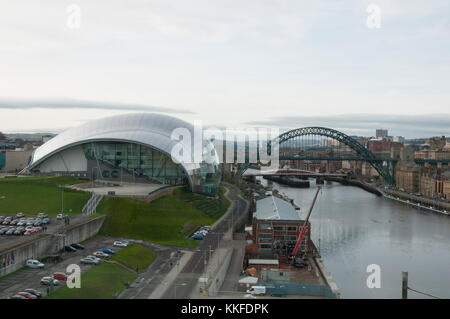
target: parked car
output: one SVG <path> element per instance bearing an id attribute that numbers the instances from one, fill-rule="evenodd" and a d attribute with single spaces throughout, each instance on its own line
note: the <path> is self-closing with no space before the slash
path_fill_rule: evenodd
<path id="1" fill-rule="evenodd" d="M 53 278 L 59 280 L 66 280 L 68 279 L 68 275 L 62 272 L 57 272 L 53 273 Z"/>
<path id="2" fill-rule="evenodd" d="M 101 259 L 92 255 L 89 255 L 85 258 L 88 258 L 96 260 L 101 261 Z"/>
<path id="3" fill-rule="evenodd" d="M 86 264 L 92 264 L 96 265 L 100 263 L 101 262 L 97 259 L 94 259 L 85 257 L 85 258 L 80 259 L 80 262 Z"/>
<path id="4" fill-rule="evenodd" d="M 27 226 L 25 229 L 25 231 L 31 231 L 35 228 L 32 226 Z"/>
<path id="5" fill-rule="evenodd" d="M 100 251 L 97 251 L 92 254 L 96 257 L 103 258 L 108 258 L 110 255 Z"/>
<path id="6" fill-rule="evenodd" d="M 30 267 L 31 268 L 43 268 L 45 265 L 37 260 L 33 259 L 30 259 L 26 261 L 26 266 Z"/>
<path id="7" fill-rule="evenodd" d="M 53 285 L 55 286 L 59 285 L 59 281 L 58 280 L 51 277 L 45 276 L 47 277 L 43 277 L 40 281 L 40 284 L 45 285 L 51 285 L 52 280 L 53 281 Z"/>
<path id="8" fill-rule="evenodd" d="M 17 226 L 26 226 L 26 221 L 22 220 L 20 220 L 17 224 Z"/>
<path id="9" fill-rule="evenodd" d="M 192 237 L 192 239 L 197 240 L 203 240 L 203 238 L 204 236 L 200 234 L 194 234 Z"/>
<path id="10" fill-rule="evenodd" d="M 104 248 L 105 249 L 101 249 L 98 251 L 108 254 L 115 254 L 115 252 L 113 250 Z"/>
<path id="11" fill-rule="evenodd" d="M 69 252 L 76 252 L 77 250 L 77 249 L 70 246 L 65 246 L 63 249 L 64 251 Z"/>
<path id="12" fill-rule="evenodd" d="M 115 241 L 113 244 L 113 246 L 120 247 L 126 247 L 128 246 L 128 242 L 122 241 Z"/>
<path id="13" fill-rule="evenodd" d="M 17 295 L 19 295 L 23 296 L 27 299 L 37 299 L 37 295 L 36 297 L 35 295 L 28 292 L 22 291 L 23 292 L 18 292 Z"/>
<path id="14" fill-rule="evenodd" d="M 29 289 L 25 289 L 24 291 L 34 295 L 38 298 L 41 298 L 42 296 L 41 292 L 38 292 L 40 291 L 34 289 L 28 288 Z"/>
<path id="15" fill-rule="evenodd" d="M 41 226 L 42 224 L 42 220 L 39 219 L 35 221 L 33 225 L 34 226 Z"/>
<path id="16" fill-rule="evenodd" d="M 49 216 L 45 213 L 40 213 L 36 216 L 39 218 L 45 218 Z"/>
<path id="17" fill-rule="evenodd" d="M 10 223 L 10 225 L 18 225 L 16 224 L 20 221 L 17 219 L 13 219 Z"/>
<path id="18" fill-rule="evenodd" d="M 20 212 L 16 214 L 17 219 L 18 218 L 21 218 L 25 216 L 24 213 Z"/>
<path id="19" fill-rule="evenodd" d="M 14 232 L 14 235 L 22 235 L 25 231 L 26 230 L 22 227 L 18 227 Z"/>
<path id="20" fill-rule="evenodd" d="M 73 243 L 75 244 L 70 245 L 77 249 L 84 249 L 86 248 L 82 245 L 78 243 Z"/>
<path id="21" fill-rule="evenodd" d="M 14 295 L 8 298 L 11 299 L 27 299 L 27 298 L 21 295 L 16 295 L 18 294 Z"/>
<path id="22" fill-rule="evenodd" d="M 55 217 L 59 220 L 61 220 L 65 217 L 64 216 L 63 214 L 59 214 Z"/>
<path id="23" fill-rule="evenodd" d="M 25 236 L 28 236 L 33 234 L 33 232 L 31 231 L 26 231 L 22 234 Z"/>
<path id="24" fill-rule="evenodd" d="M 5 234 L 8 230 L 8 228 L 4 227 L 5 228 L 1 228 L 0 231 L 0 235 L 1 235 Z"/>
<path id="25" fill-rule="evenodd" d="M 42 220 L 42 224 L 50 224 L 51 222 L 50 218 L 45 218 Z"/>
<path id="26" fill-rule="evenodd" d="M 8 230 L 5 234 L 8 235 L 13 235 L 15 231 L 15 227 L 9 229 Z"/>

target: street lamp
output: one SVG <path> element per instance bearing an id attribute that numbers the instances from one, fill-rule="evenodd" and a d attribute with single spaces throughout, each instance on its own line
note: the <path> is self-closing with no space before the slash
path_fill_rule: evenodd
<path id="1" fill-rule="evenodd" d="M 185 283 L 177 284 L 175 283 L 175 299 L 177 299 L 176 295 L 177 287 L 178 286 L 184 286 L 188 285 Z"/>
<path id="2" fill-rule="evenodd" d="M 58 185 L 59 189 L 60 187 L 62 191 L 61 198 L 61 214 L 64 214 L 64 186 L 62 185 Z"/>

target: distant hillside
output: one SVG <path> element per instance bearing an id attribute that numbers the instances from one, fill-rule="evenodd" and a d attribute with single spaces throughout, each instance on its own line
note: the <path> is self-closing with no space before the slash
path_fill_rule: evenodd
<path id="1" fill-rule="evenodd" d="M 25 140 L 30 140 L 41 141 L 43 136 L 56 136 L 56 134 L 50 133 L 11 133 L 5 134 L 7 133 L 3 134 L 9 139 L 15 139 L 17 138 Z"/>

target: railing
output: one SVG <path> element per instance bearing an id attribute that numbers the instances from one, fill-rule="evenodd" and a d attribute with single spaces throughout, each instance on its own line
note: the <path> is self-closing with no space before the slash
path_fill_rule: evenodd
<path id="1" fill-rule="evenodd" d="M 90 216 L 96 212 L 96 209 L 103 197 L 103 195 L 92 193 L 91 197 L 89 199 L 85 205 L 82 210 L 82 214 L 84 214 L 88 216 Z"/>

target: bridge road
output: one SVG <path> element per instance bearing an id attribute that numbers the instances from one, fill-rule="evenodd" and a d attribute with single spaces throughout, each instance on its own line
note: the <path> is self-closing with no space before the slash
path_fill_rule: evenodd
<path id="1" fill-rule="evenodd" d="M 181 269 L 179 274 L 172 284 L 168 288 L 166 292 L 163 296 L 164 299 L 171 299 L 175 298 L 180 299 L 184 299 L 189 298 L 193 289 L 196 287 L 198 281 L 204 270 L 204 261 L 206 256 L 207 263 L 209 260 L 209 249 L 215 250 L 222 239 L 223 235 L 229 230 L 230 226 L 230 218 L 223 218 L 211 232 L 203 239 L 201 244 L 196 247 L 192 256 L 183 269 Z M 247 202 L 239 196 L 239 191 L 235 186 L 227 185 L 229 190 L 227 197 L 232 201 L 230 214 L 233 214 L 233 218 L 234 224 L 244 214 L 247 207 Z"/>

